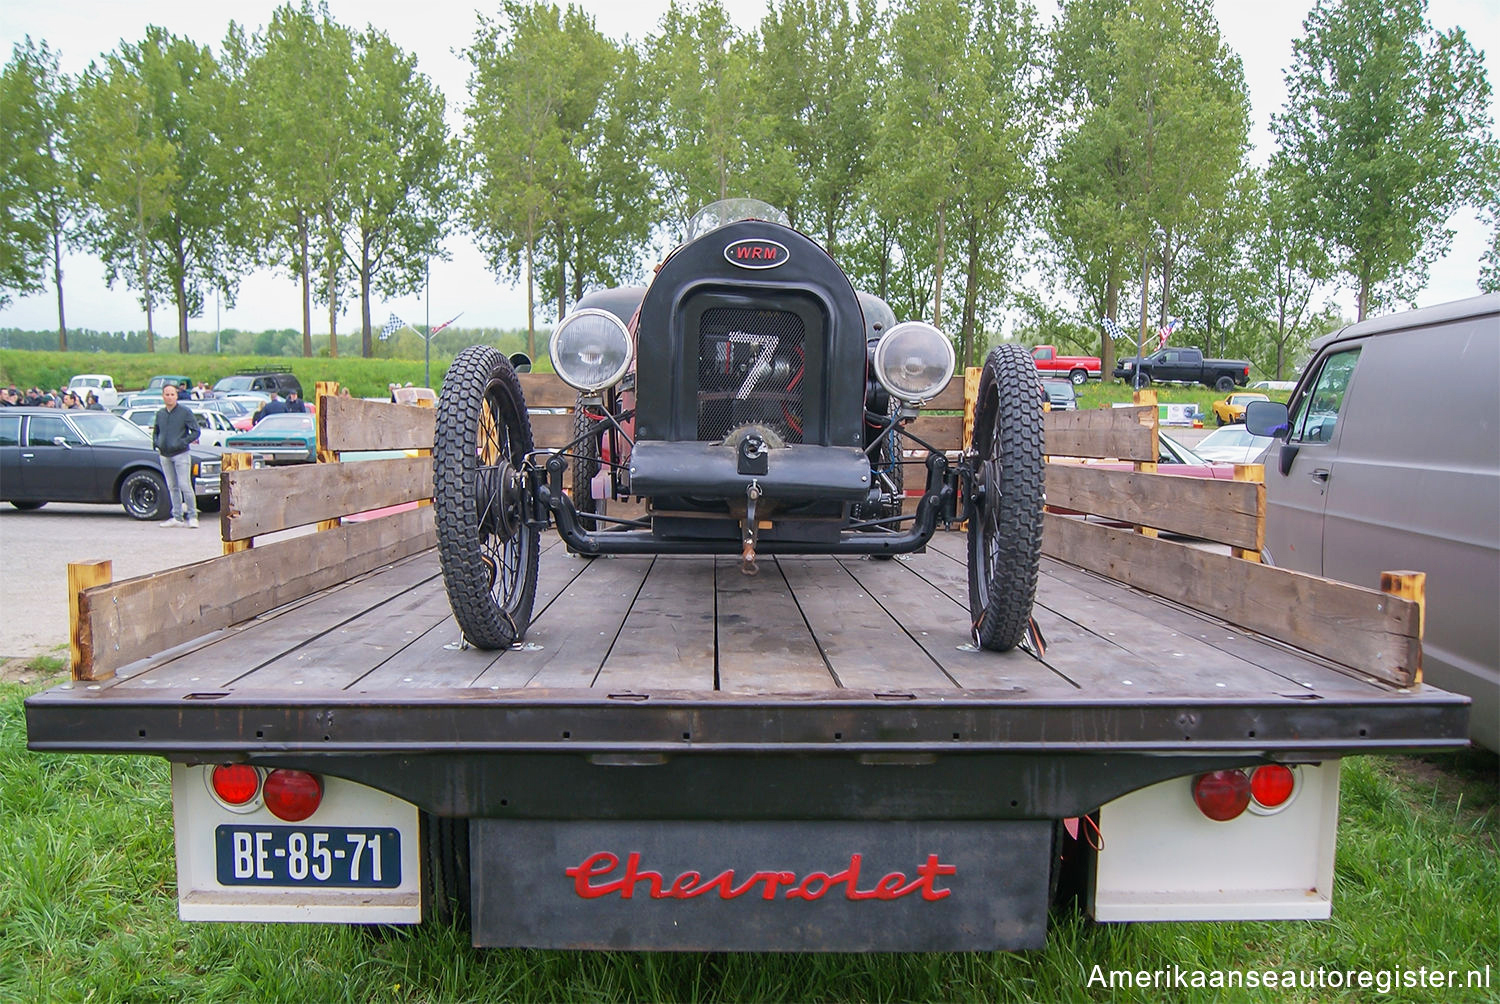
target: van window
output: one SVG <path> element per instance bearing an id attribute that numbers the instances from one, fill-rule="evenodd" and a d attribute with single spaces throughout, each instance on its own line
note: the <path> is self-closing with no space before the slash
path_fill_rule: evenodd
<path id="1" fill-rule="evenodd" d="M 1308 392 L 1304 393 L 1298 403 L 1290 424 L 1292 431 L 1289 441 L 1305 443 L 1326 443 L 1332 440 L 1344 398 L 1360 354 L 1358 347 L 1329 355 L 1323 362 L 1316 380 Z"/>
<path id="2" fill-rule="evenodd" d="M 21 415 L 8 415 L 0 414 L 0 446 L 19 446 Z"/>

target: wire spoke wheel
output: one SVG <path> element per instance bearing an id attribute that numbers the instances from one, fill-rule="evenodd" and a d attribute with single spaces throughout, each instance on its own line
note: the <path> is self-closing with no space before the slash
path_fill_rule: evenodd
<path id="1" fill-rule="evenodd" d="M 478 346 L 461 351 L 447 373 L 437 411 L 434 450 L 434 503 L 440 561 L 450 604 L 466 640 L 484 649 L 504 648 L 520 640 L 528 627 L 534 603 L 540 539 L 536 530 L 527 526 L 526 515 L 531 502 L 524 475 L 523 464 L 534 443 L 520 382 L 508 358 L 491 347 Z"/>
<path id="2" fill-rule="evenodd" d="M 602 431 L 589 432 L 595 423 L 580 394 L 574 412 L 575 419 L 574 430 L 575 438 L 584 437 L 572 447 L 573 456 L 570 467 L 571 483 L 571 495 L 574 507 L 581 514 L 601 514 L 605 511 L 604 500 L 592 498 L 592 481 L 600 472 L 601 441 Z M 593 520 L 584 520 L 584 528 L 590 530 L 597 529 Z"/>
<path id="3" fill-rule="evenodd" d="M 977 397 L 972 460 L 975 470 L 975 517 L 968 522 L 970 614 L 976 638 L 982 648 L 1004 652 L 1016 646 L 1025 635 L 1036 592 L 1041 546 L 1043 498 L 1041 388 L 1033 360 L 1017 345 L 1001 345 L 990 352 L 982 372 Z"/>

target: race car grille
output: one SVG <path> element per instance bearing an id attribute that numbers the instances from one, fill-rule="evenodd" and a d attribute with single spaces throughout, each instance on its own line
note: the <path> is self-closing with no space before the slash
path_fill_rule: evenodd
<path id="1" fill-rule="evenodd" d="M 697 438 L 701 441 L 722 441 L 732 429 L 749 424 L 766 426 L 776 431 L 788 443 L 802 443 L 804 430 L 803 393 L 805 323 L 798 314 L 774 309 L 713 308 L 705 311 L 699 324 L 698 351 Z"/>

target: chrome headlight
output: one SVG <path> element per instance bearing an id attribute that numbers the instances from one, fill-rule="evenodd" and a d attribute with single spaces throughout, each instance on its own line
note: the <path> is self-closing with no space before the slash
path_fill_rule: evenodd
<path id="1" fill-rule="evenodd" d="M 603 309 L 585 308 L 569 314 L 559 322 L 550 339 L 549 353 L 556 373 L 565 383 L 585 393 L 594 393 L 613 385 L 627 373 L 633 357 L 632 339 L 626 325 L 614 314 Z"/>
<path id="2" fill-rule="evenodd" d="M 938 328 L 925 322 L 907 321 L 890 328 L 877 343 L 873 359 L 876 378 L 892 396 L 909 403 L 919 403 L 932 399 L 944 388 L 952 377 L 956 361 L 952 343 Z"/>

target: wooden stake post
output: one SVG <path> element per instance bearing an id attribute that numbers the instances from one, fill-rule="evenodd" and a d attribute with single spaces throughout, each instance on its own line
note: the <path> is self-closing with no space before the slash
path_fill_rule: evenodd
<path id="1" fill-rule="evenodd" d="M 70 609 L 70 659 L 72 679 L 76 681 L 93 680 L 93 633 L 88 619 L 84 614 L 84 590 L 94 586 L 107 584 L 112 581 L 112 563 L 109 559 L 93 562 L 69 563 L 67 567 L 68 590 Z"/>

